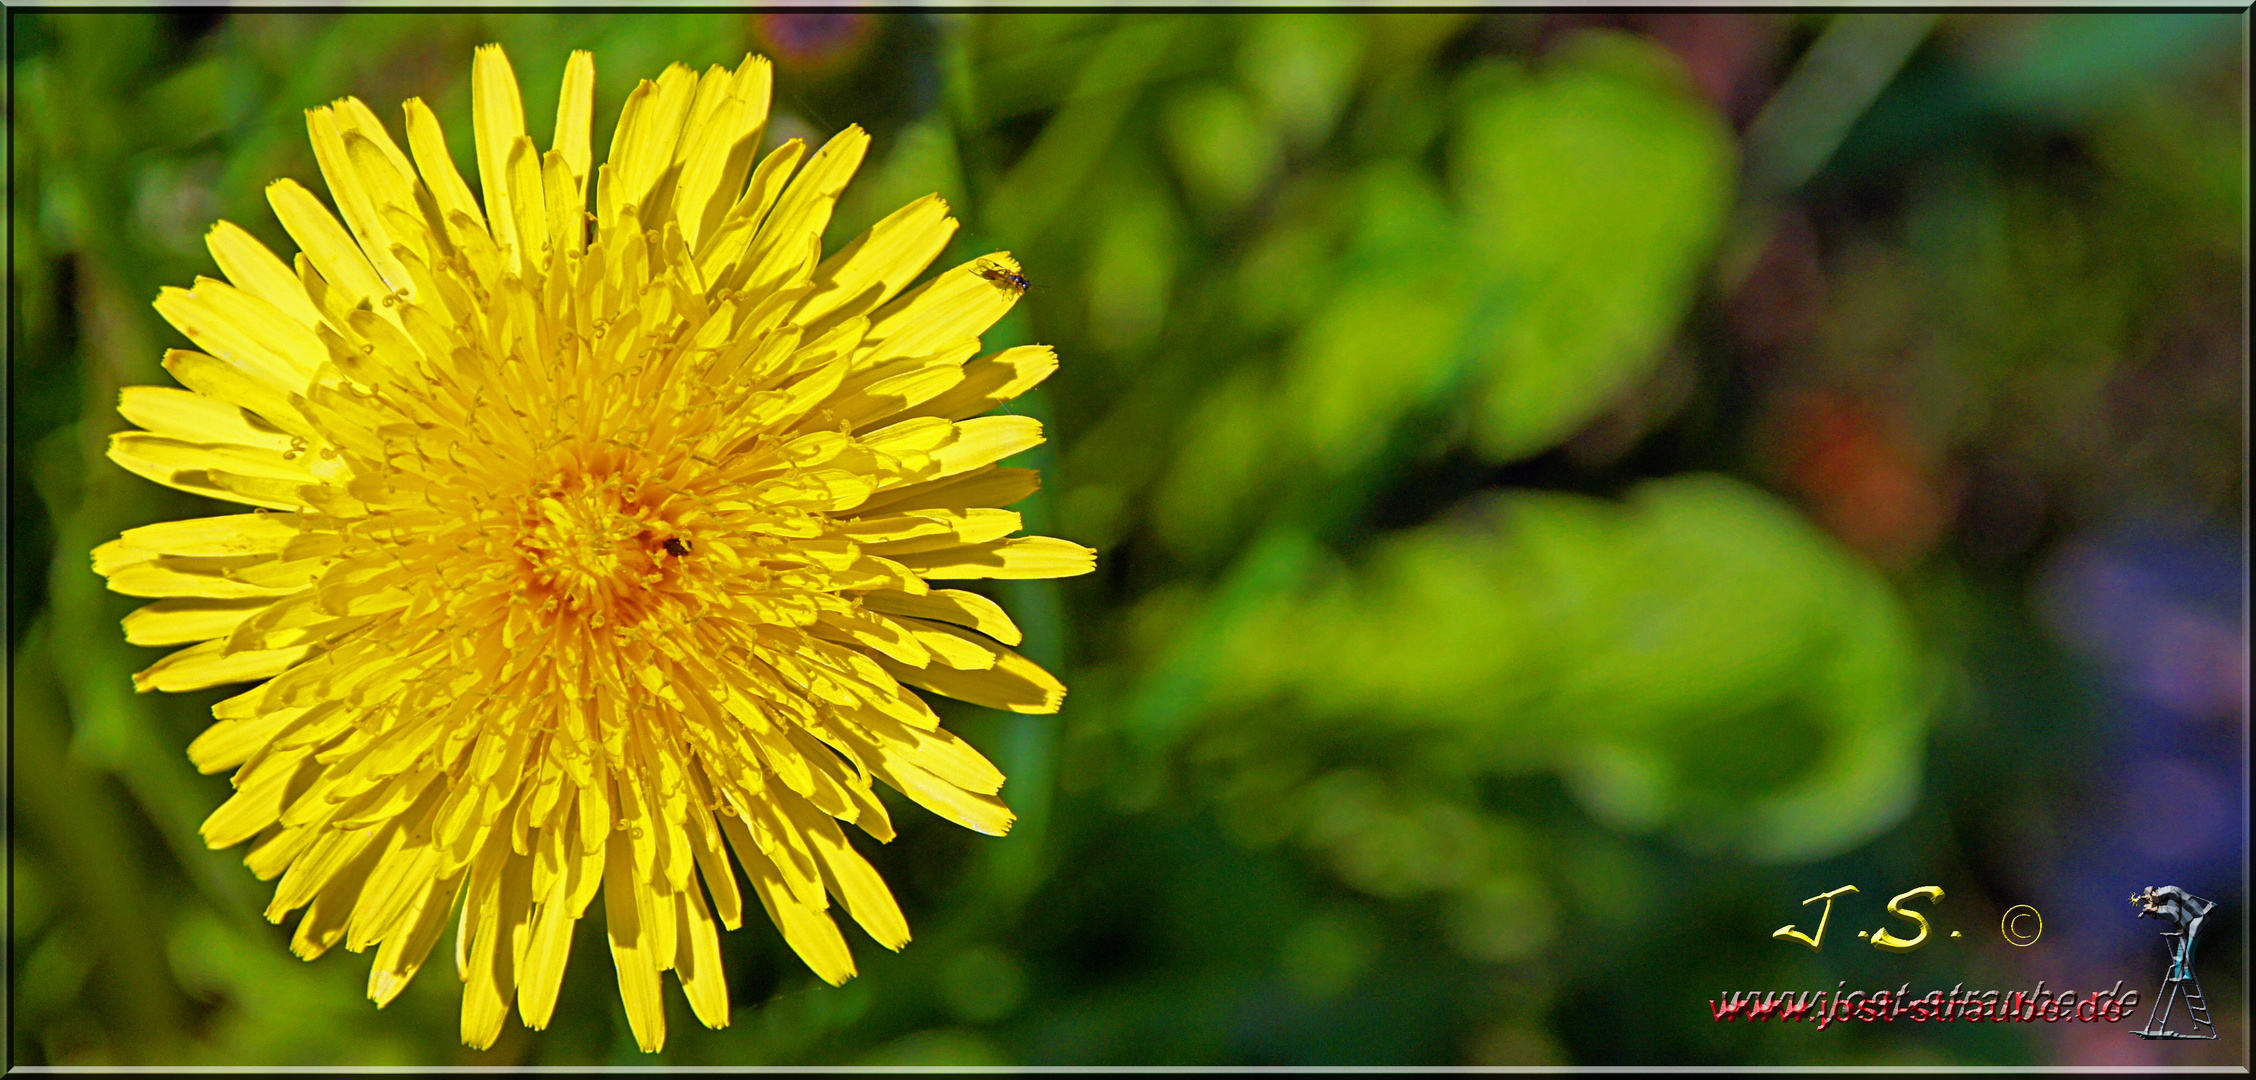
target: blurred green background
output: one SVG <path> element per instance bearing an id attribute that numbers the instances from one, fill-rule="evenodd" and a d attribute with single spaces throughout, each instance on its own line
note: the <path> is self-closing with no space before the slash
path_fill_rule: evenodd
<path id="1" fill-rule="evenodd" d="M 15 1064 L 1540 1063 L 2239 1063 L 2246 1057 L 2242 867 L 2245 851 L 2245 15 L 2073 14 L 1226 15 L 50 13 L 10 11 L 13 163 L 9 381 L 10 1057 Z M 134 696 L 127 676 L 158 654 L 126 645 L 86 551 L 127 526 L 224 510 L 130 476 L 101 457 L 119 385 L 164 382 L 156 290 L 213 272 L 200 237 L 221 216 L 289 250 L 260 193 L 277 176 L 320 187 L 299 111 L 349 92 L 384 114 L 425 97 L 468 162 L 471 48 L 507 46 L 536 132 L 548 130 L 566 52 L 595 51 L 598 155 L 635 79 L 761 51 L 779 65 L 771 142 L 864 124 L 877 140 L 833 227 L 833 247 L 914 196 L 942 192 L 966 226 L 942 264 L 1012 249 L 1035 287 L 986 344 L 1054 343 L 1064 368 L 1016 406 L 1049 424 L 1028 528 L 1101 548 L 1097 575 L 994 589 L 1073 692 L 1056 718 L 947 711 L 1006 772 L 1020 826 L 996 841 L 910 811 L 893 845 L 862 844 L 899 894 L 917 939 L 898 957 L 852 936 L 863 975 L 839 989 L 818 983 L 764 923 L 724 936 L 735 1023 L 704 1031 L 669 987 L 672 1039 L 657 1060 L 634 1052 L 595 917 L 584 921 L 553 1026 L 474 1053 L 456 1044 L 457 983 L 440 963 L 383 1013 L 363 1001 L 366 956 L 293 959 L 238 851 L 204 851 L 195 827 L 227 791 L 182 754 L 220 693 Z M 2171 883 L 2229 905 L 2199 968 L 2225 1039 L 2162 1045 L 2076 1025 L 1718 1025 L 1707 1001 L 1732 989 L 2154 986 L 2162 958 L 2121 897 Z M 1898 891 L 1942 885 L 1933 918 L 1966 938 L 1887 955 L 1854 939 Z M 1808 896 L 1849 884 L 1820 952 L 1769 937 Z M 2015 950 L 1989 929 L 2013 903 L 2042 909 L 2047 937 Z"/>

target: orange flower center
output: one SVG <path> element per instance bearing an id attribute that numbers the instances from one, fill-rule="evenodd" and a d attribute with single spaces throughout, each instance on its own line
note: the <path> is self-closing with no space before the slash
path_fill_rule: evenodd
<path id="1" fill-rule="evenodd" d="M 552 601 L 600 626 L 607 622 L 629 625 L 639 622 L 662 590 L 683 570 L 682 530 L 669 512 L 675 499 L 619 469 L 569 475 L 526 494 L 519 516 L 520 584 L 534 602 Z"/>

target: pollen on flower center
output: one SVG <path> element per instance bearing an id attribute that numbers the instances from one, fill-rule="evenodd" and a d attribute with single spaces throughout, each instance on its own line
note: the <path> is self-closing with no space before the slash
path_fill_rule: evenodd
<path id="1" fill-rule="evenodd" d="M 529 492 L 520 515 L 523 529 L 517 546 L 523 557 L 528 592 L 558 599 L 565 608 L 585 614 L 607 614 L 629 622 L 650 602 L 652 590 L 667 579 L 672 560 L 664 544 L 679 531 L 640 484 L 616 473 L 586 477 Z"/>

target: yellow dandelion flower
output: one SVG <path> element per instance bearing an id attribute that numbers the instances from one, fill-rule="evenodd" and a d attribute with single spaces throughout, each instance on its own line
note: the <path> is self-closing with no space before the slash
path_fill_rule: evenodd
<path id="1" fill-rule="evenodd" d="M 1053 538 L 1013 537 L 1036 474 L 995 463 L 1042 440 L 1035 420 L 988 413 L 1056 368 L 1046 346 L 978 356 L 979 338 L 1018 298 L 1008 254 L 988 254 L 906 292 L 957 227 L 937 196 L 911 203 L 826 260 L 819 240 L 870 139 L 852 126 L 810 156 L 796 139 L 757 161 L 772 83 L 765 59 L 699 74 L 678 64 L 629 95 L 587 213 L 594 61 L 583 51 L 568 63 L 551 147 L 536 151 L 507 58 L 491 45 L 475 53 L 472 108 L 481 198 L 458 175 L 431 109 L 405 102 L 406 150 L 352 97 L 307 113 L 311 140 L 338 215 L 289 179 L 268 187 L 269 203 L 301 250 L 291 265 L 225 221 L 207 239 L 225 280 L 165 289 L 154 306 L 203 351 L 171 350 L 163 363 L 185 388 L 126 387 L 112 460 L 163 485 L 255 507 L 250 513 L 136 527 L 92 553 L 111 590 L 157 600 L 124 619 L 129 642 L 183 646 L 134 677 L 144 692 L 264 680 L 222 703 L 188 754 L 205 773 L 232 768 L 235 792 L 201 828 L 213 848 L 252 842 L 246 865 L 277 884 L 269 919 L 303 908 L 292 950 L 376 949 L 368 995 L 383 1006 L 413 977 L 455 911 L 464 1042 L 491 1045 L 512 1003 L 535 1030 L 551 1019 L 574 925 L 600 892 L 622 999 L 643 1050 L 664 1044 L 661 971 L 674 970 L 698 1019 L 717 1028 L 730 1016 L 715 926 L 741 925 L 737 866 L 785 940 L 822 979 L 842 983 L 856 969 L 828 909 L 833 896 L 879 944 L 898 950 L 910 934 L 889 889 L 846 839 L 845 821 L 886 842 L 893 834 L 872 779 L 969 828 L 1000 836 L 1011 824 L 998 769 L 947 730 L 910 686 L 1017 713 L 1056 711 L 1065 688 L 1014 650 L 1021 633 L 992 601 L 928 580 L 1065 577 L 1092 569 L 1094 551 Z"/>

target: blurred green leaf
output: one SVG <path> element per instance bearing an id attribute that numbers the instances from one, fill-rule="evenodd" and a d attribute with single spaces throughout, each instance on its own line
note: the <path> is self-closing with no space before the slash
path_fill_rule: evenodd
<path id="1" fill-rule="evenodd" d="M 1806 860 L 1837 853 L 1878 833 L 1910 808 L 1928 707 L 1923 663 L 1893 592 L 1872 570 L 1771 497 L 1721 477 L 1693 476 L 1642 485 L 1623 508 L 1575 496 L 1521 492 L 1385 544 L 1365 571 L 1330 578 L 1304 599 L 1245 610 L 1226 633 L 1222 665 L 1234 678 L 1216 693 L 1219 710 L 1284 697 L 1315 718 L 1359 716 L 1456 747 L 1473 768 L 1508 773 L 1541 767 L 1561 770 L 1600 819 L 1634 831 L 1670 826 L 1696 847 L 1725 843 L 1759 859 Z"/>
<path id="2" fill-rule="evenodd" d="M 1124 156 L 1130 167 L 1116 168 L 1103 187 L 1110 211 L 1094 224 L 1086 274 L 1089 337 L 1113 359 L 1126 359 L 1155 340 L 1166 320 L 1177 273 L 1185 259 L 1188 231 L 1154 167 L 1141 158 Z"/>
<path id="3" fill-rule="evenodd" d="M 1211 215 L 1224 218 L 1244 207 L 1276 177 L 1285 163 L 1281 132 L 1265 121 L 1241 90 L 1215 80 L 1180 90 L 1166 107 L 1164 122 L 1168 148 L 1176 170 L 1196 202 Z"/>
<path id="4" fill-rule="evenodd" d="M 981 1024 L 994 1022 L 1010 1014 L 1024 1002 L 1027 988 L 1027 974 L 1023 962 L 1008 952 L 990 945 L 976 945 L 957 952 L 942 970 L 940 981 L 941 1001 L 952 1013 L 965 1022 Z"/>
<path id="5" fill-rule="evenodd" d="M 861 1066 L 898 1068 L 907 1066 L 938 1067 L 952 1066 L 976 1068 L 1002 1065 L 1007 1062 L 986 1039 L 973 1032 L 950 1029 L 914 1033 L 875 1049 L 856 1063 Z"/>
<path id="6" fill-rule="evenodd" d="M 257 87 L 252 72 L 222 57 L 211 57 L 179 69 L 148 88 L 140 104 L 147 115 L 164 119 L 152 128 L 167 148 L 186 147 L 236 125 L 254 109 Z"/>
<path id="7" fill-rule="evenodd" d="M 1250 21 L 1238 55 L 1239 78 L 1250 91 L 1262 112 L 1281 129 L 1291 146 L 1301 150 L 1321 142 L 1328 135 L 1355 81 L 1364 46 L 1365 21 L 1344 13 L 1281 13 Z"/>
<path id="8" fill-rule="evenodd" d="M 1390 437 L 1395 422 L 1415 405 L 1433 399 L 1455 375 L 1456 343 L 1468 314 L 1464 281 L 1454 265 L 1435 261 L 1398 275 L 1369 275 L 1353 280 L 1311 321 L 1296 352 L 1277 403 L 1285 422 L 1298 430 L 1303 453 L 1318 469 L 1335 474 L 1374 457 Z"/>
<path id="9" fill-rule="evenodd" d="M 1655 360 L 1686 309 L 1729 204 L 1733 169 L 1731 135 L 1709 108 L 1692 97 L 1675 60 L 1655 45 L 1620 36 L 1592 34 L 1578 41 L 1540 75 L 1467 103 L 1452 153 L 1452 178 L 1474 246 L 1512 289 L 1517 301 L 1486 357 L 1476 433 L 1479 449 L 1490 460 L 1509 460 L 1540 450 L 1574 430 Z"/>
<path id="10" fill-rule="evenodd" d="M 11 1002 L 35 1019 L 49 1017 L 67 1008 L 78 995 L 98 956 L 97 952 L 79 946 L 70 930 L 47 934 L 27 951 L 20 974 L 12 977 Z"/>
<path id="11" fill-rule="evenodd" d="M 1301 920 L 1282 944 L 1281 968 L 1286 980 L 1299 993 L 1314 999 L 1334 998 L 1353 987 L 1375 961 L 1380 933 L 1368 912 L 1337 904 Z"/>

